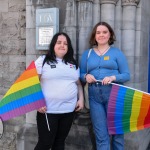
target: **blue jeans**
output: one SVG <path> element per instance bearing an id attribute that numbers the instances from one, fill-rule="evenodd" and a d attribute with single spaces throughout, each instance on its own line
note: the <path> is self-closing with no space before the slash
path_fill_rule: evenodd
<path id="1" fill-rule="evenodd" d="M 101 85 L 101 83 L 92 83 L 94 84 L 89 84 L 89 97 L 90 111 L 91 119 L 93 126 L 94 131 L 96 140 L 96 144 L 97 150 L 110 150 L 110 136 L 108 132 L 107 123 L 107 110 L 109 97 L 112 85 Z M 112 141 L 111 139 L 112 146 L 111 144 L 112 150 L 123 150 L 124 148 L 124 137 L 121 133 L 119 136 L 119 134 L 117 135 L 112 135 Z"/>

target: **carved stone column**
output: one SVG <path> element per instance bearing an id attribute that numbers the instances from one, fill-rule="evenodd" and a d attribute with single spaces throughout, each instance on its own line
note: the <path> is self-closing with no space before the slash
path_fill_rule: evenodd
<path id="1" fill-rule="evenodd" d="M 76 14 L 77 14 L 76 2 L 73 0 L 67 0 L 66 10 L 66 14 L 64 26 L 64 30 L 63 31 L 67 33 L 71 39 L 72 43 L 75 53 L 76 55 L 77 53 L 76 51 L 77 47 L 77 41 L 76 43 L 77 38 L 76 34 L 77 22 L 77 18 Z"/>
<path id="2" fill-rule="evenodd" d="M 78 51 L 79 61 L 81 56 L 84 51 L 85 50 L 89 48 L 89 39 L 91 32 L 91 31 L 93 27 L 93 0 L 76 0 L 77 4 L 77 25 L 78 29 L 77 36 L 78 43 L 77 41 L 78 47 L 79 53 Z M 85 136 L 88 137 L 86 141 L 87 142 L 91 144 L 89 145 L 84 144 L 87 146 L 87 147 L 88 149 L 95 150 L 95 137 L 93 133 L 93 129 L 91 125 L 91 122 L 89 112 L 89 111 L 85 109 L 81 112 L 77 113 L 76 114 L 74 121 L 74 124 L 72 128 L 76 128 L 76 132 L 80 132 L 80 137 L 77 137 L 82 140 Z M 82 133 L 80 128 L 85 129 L 86 129 L 86 132 Z M 71 137 L 71 133 L 70 131 L 70 135 Z"/>
<path id="3" fill-rule="evenodd" d="M 148 75 L 148 70 L 147 68 L 149 60 L 148 62 L 149 57 L 148 59 L 147 55 L 148 57 L 148 49 L 146 48 L 141 48 L 143 44 L 143 42 L 140 41 L 144 41 L 144 43 L 145 46 L 148 45 L 149 33 L 145 34 L 144 32 L 144 36 L 141 36 L 141 31 L 142 33 L 144 28 L 145 30 L 147 28 L 147 24 L 146 23 L 144 27 L 143 27 L 142 23 L 146 22 L 142 19 L 141 9 L 140 6 L 140 4 L 139 4 L 136 11 L 136 28 L 135 35 L 136 33 L 135 40 L 135 71 L 136 74 L 134 82 L 135 86 L 136 85 L 135 87 L 143 91 L 147 91 L 148 84 L 147 80 L 148 82 L 148 77 L 146 76 L 142 76 L 143 72 Z M 144 81 L 146 84 L 143 86 L 142 87 Z M 146 21 L 147 19 L 147 17 L 143 17 L 145 18 Z M 141 2 L 142 4 L 142 1 Z"/>
<path id="4" fill-rule="evenodd" d="M 140 0 L 122 0 L 122 5 L 125 6 L 125 5 L 130 6 L 128 5 L 133 6 L 137 6 L 139 4 Z"/>
<path id="5" fill-rule="evenodd" d="M 115 31 L 116 39 L 115 43 L 115 47 L 119 47 L 117 48 L 121 49 L 121 41 L 122 37 L 121 33 L 122 23 L 122 11 L 121 0 L 119 0 L 116 5 L 115 14 L 115 29 L 114 27 Z"/>
<path id="6" fill-rule="evenodd" d="M 118 1 L 119 0 L 101 0 L 101 21 L 104 21 L 108 23 L 112 26 L 113 29 L 114 27 L 115 13 L 115 6 Z"/>
<path id="7" fill-rule="evenodd" d="M 96 23 L 97 24 L 100 20 L 100 0 L 94 0 L 93 5 L 93 25 L 94 27 Z"/>
<path id="8" fill-rule="evenodd" d="M 147 57 L 143 57 L 144 58 L 142 61 L 142 58 L 141 53 L 140 55 L 141 44 L 140 29 L 139 25 L 141 20 L 139 20 L 139 18 L 141 14 L 140 10 L 137 9 L 138 3 L 139 5 L 140 0 L 122 0 L 123 11 L 123 15 L 122 34 L 122 48 L 127 57 L 129 63 L 131 74 L 131 79 L 130 83 L 129 81 L 130 85 L 128 85 L 136 88 L 140 88 L 137 85 L 137 78 L 141 75 L 143 80 L 143 74 L 142 76 L 143 71 L 144 73 L 146 72 L 142 70 L 145 68 L 145 63 L 143 66 L 142 64 L 146 58 Z M 126 149 L 133 149 L 146 150 L 149 142 L 150 142 L 150 129 L 145 129 L 143 130 L 142 130 L 132 133 L 125 134 L 125 145 Z M 142 50 L 142 55 L 144 54 L 143 49 Z"/>
<path id="9" fill-rule="evenodd" d="M 135 83 L 134 82 L 135 76 L 136 76 L 135 72 L 134 68 L 135 70 L 135 62 L 134 58 L 135 54 L 135 33 L 136 23 L 135 25 L 136 21 L 136 11 L 137 5 L 139 1 L 140 0 L 122 0 L 123 11 L 123 15 L 122 30 L 122 49 L 127 57 L 128 59 L 129 64 L 131 73 L 131 78 L 130 83 Z M 131 85 L 134 86 L 133 84 Z"/>
<path id="10" fill-rule="evenodd" d="M 92 20 L 93 12 L 93 0 L 77 0 L 78 2 L 78 24 L 79 30 L 78 34 L 79 38 L 79 57 L 81 56 L 85 49 L 89 48 L 89 37 L 91 33 L 91 30 L 93 26 L 93 18 Z"/>

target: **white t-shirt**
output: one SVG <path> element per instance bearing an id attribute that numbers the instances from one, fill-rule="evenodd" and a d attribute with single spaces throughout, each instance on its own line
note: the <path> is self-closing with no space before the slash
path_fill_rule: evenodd
<path id="1" fill-rule="evenodd" d="M 79 69 L 76 69 L 75 65 L 70 64 L 68 63 L 67 65 L 62 61 L 63 60 L 58 58 L 56 59 L 58 63 L 50 63 L 50 65 L 49 66 L 46 62 L 42 68 L 44 57 L 46 56 L 40 56 L 35 62 L 36 67 L 38 74 L 42 74 L 41 76 L 41 80 L 40 80 L 43 93 L 45 98 L 47 109 L 47 113 L 64 113 L 73 112 L 75 108 L 77 100 L 77 93 L 78 91 L 76 82 L 79 78 Z"/>

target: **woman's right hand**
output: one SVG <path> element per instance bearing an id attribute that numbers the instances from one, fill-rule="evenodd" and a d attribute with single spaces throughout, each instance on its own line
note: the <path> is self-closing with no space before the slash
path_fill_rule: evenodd
<path id="1" fill-rule="evenodd" d="M 86 82 L 91 83 L 96 82 L 96 80 L 94 76 L 90 74 L 87 74 L 85 77 Z"/>
<path id="2" fill-rule="evenodd" d="M 40 108 L 39 107 L 38 112 L 43 113 L 45 113 L 47 110 L 46 106 Z"/>

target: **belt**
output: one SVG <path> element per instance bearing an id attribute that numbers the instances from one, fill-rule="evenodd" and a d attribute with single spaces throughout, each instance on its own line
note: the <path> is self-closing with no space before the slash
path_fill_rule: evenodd
<path id="1" fill-rule="evenodd" d="M 102 82 L 98 81 L 97 82 L 91 83 L 89 83 L 90 86 L 95 85 L 95 86 L 100 85 L 102 85 Z"/>

